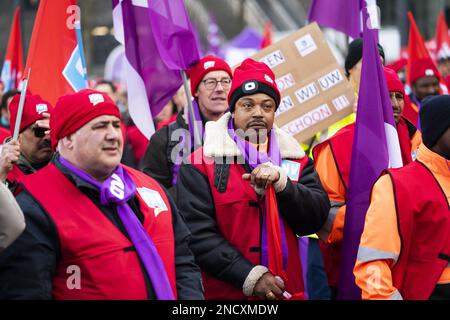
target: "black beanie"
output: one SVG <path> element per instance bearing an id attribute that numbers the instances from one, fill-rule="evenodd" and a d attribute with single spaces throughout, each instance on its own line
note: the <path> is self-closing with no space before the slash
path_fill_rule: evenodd
<path id="1" fill-rule="evenodd" d="M 423 99 L 421 105 L 419 114 L 420 116 L 420 124 L 422 131 L 422 139 L 425 146 L 429 149 L 435 145 L 437 141 L 445 132 L 450 126 L 450 95 L 441 95 L 437 96 L 429 96 Z"/>
<path id="2" fill-rule="evenodd" d="M 349 74 L 349 70 L 352 68 L 361 60 L 363 52 L 363 40 L 360 38 L 353 40 L 349 45 L 348 52 L 347 56 L 345 60 L 345 70 L 348 77 Z M 384 51 L 383 47 L 379 44 L 377 44 L 379 53 L 383 60 L 385 59 Z"/>

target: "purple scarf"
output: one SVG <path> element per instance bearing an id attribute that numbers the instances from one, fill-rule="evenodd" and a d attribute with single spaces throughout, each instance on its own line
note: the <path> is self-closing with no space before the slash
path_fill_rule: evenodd
<path id="1" fill-rule="evenodd" d="M 244 155 L 246 163 L 250 166 L 251 170 L 254 170 L 258 165 L 269 162 L 280 167 L 281 163 L 281 155 L 279 151 L 277 139 L 273 130 L 270 131 L 269 136 L 270 136 L 268 153 L 260 152 L 249 143 L 247 143 L 234 132 L 233 119 L 230 117 L 228 124 L 228 132 L 230 136 L 236 144 L 242 155 Z M 264 208 L 262 238 L 262 251 L 261 249 L 262 264 L 268 267 L 268 254 L 267 231 L 266 213 Z M 286 271 L 288 250 L 284 226 L 281 216 L 279 216 L 282 239 L 282 244 L 283 266 Z"/>
<path id="2" fill-rule="evenodd" d="M 61 156 L 59 158 L 62 165 L 79 177 L 97 188 L 100 193 L 100 201 L 102 205 L 107 206 L 114 204 L 116 205 L 118 214 L 143 264 L 155 291 L 157 299 L 162 300 L 174 300 L 172 289 L 163 263 L 152 240 L 140 221 L 126 202 L 135 195 L 136 189 L 135 183 L 120 164 L 108 179 L 101 183 L 93 178 L 89 174 L 73 165 Z"/>
<path id="3" fill-rule="evenodd" d="M 191 151 L 194 144 L 194 125 L 192 124 L 192 120 L 189 114 L 186 115 L 188 120 L 187 122 L 189 131 L 190 143 L 188 146 L 187 143 L 188 141 L 186 136 L 183 131 L 181 138 L 180 143 L 182 147 L 181 152 L 177 153 L 177 158 L 176 156 L 175 162 L 172 168 L 172 186 L 175 186 L 179 170 L 184 157 L 186 157 Z M 203 123 L 201 118 L 198 104 L 196 100 L 193 100 L 192 103 L 194 114 L 195 119 L 194 120 L 196 124 L 201 126 L 197 127 L 199 131 L 200 136 L 203 142 L 204 130 Z"/>

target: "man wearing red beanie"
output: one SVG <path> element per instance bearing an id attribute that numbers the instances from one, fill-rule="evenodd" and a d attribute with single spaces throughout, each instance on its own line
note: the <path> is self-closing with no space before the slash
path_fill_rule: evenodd
<path id="1" fill-rule="evenodd" d="M 440 75 L 435 65 L 431 59 L 425 58 L 424 59 L 414 60 L 411 65 L 410 73 L 409 77 L 412 91 L 409 98 L 410 98 L 411 102 L 405 106 L 404 115 L 407 119 L 411 121 L 414 125 L 419 126 L 418 120 L 418 115 L 420 108 L 421 102 L 425 97 L 439 95 L 440 93 Z"/>
<path id="2" fill-rule="evenodd" d="M 276 85 L 274 74 L 267 65 L 247 58 L 235 71 L 232 86 L 228 96 L 230 110 L 218 120 L 206 124 L 204 146 L 193 152 L 181 167 L 177 185 L 178 205 L 192 233 L 191 248 L 202 271 L 206 299 L 251 299 L 255 297 L 262 299 L 303 299 L 305 294 L 297 237 L 317 232 L 327 218 L 329 202 L 314 170 L 312 160 L 307 157 L 295 139 L 274 125 L 275 112 L 280 102 L 280 93 Z M 276 230 L 281 225 L 280 237 L 273 239 L 271 230 Z M 274 269 L 272 262 L 278 258 L 281 262 L 278 270 Z M 267 247 L 279 246 L 278 254 Z M 268 218 L 268 211 L 272 219 Z"/>
<path id="3" fill-rule="evenodd" d="M 0 156 L 0 180 L 7 183 L 11 190 L 15 189 L 17 179 L 25 175 L 33 173 L 47 165 L 53 154 L 51 147 L 49 131 L 49 118 L 53 108 L 50 103 L 42 99 L 40 96 L 27 93 L 25 98 L 22 117 L 19 127 L 18 141 L 12 140 L 4 144 Z M 10 112 L 10 131 L 12 136 L 16 124 L 20 95 L 16 94 L 13 98 L 9 106 Z"/>
<path id="4" fill-rule="evenodd" d="M 155 179 L 168 189 L 171 194 L 175 196 L 175 186 L 180 165 L 182 160 L 199 146 L 195 146 L 194 141 L 194 129 L 190 115 L 180 112 L 177 117 L 175 122 L 160 129 L 152 136 L 144 157 L 142 163 L 143 171 Z M 209 55 L 202 58 L 188 73 L 190 80 L 191 94 L 194 99 L 193 104 L 196 125 L 201 137 L 203 137 L 204 126 L 207 121 L 214 121 L 220 118 L 228 109 L 227 96 L 230 89 L 232 76 L 232 71 L 228 64 L 223 60 L 213 55 Z"/>
<path id="5" fill-rule="evenodd" d="M 0 255 L 0 299 L 66 299 L 75 300 L 98 299 L 202 299 L 200 273 L 188 246 L 189 232 L 171 199 L 156 181 L 140 172 L 120 164 L 123 148 L 119 109 L 107 94 L 88 89 L 59 97 L 51 119 L 51 131 L 52 147 L 58 151 L 51 163 L 36 173 L 22 178 L 20 191 L 16 198 L 26 217 L 26 227 L 22 235 Z"/>
<path id="6" fill-rule="evenodd" d="M 318 234 L 322 241 L 321 245 L 330 287 L 333 293 L 337 292 L 342 241 L 346 208 L 346 200 L 349 178 L 355 124 L 350 124 L 340 130 L 332 137 L 314 147 L 313 152 L 316 169 L 320 177 L 322 184 L 327 192 L 331 203 L 331 209 L 327 222 Z M 403 163 L 405 165 L 415 160 L 417 150 L 421 142 L 421 133 L 407 120 L 401 116 L 404 106 L 405 91 L 403 85 L 394 70 L 385 67 L 384 72 L 391 101 L 399 139 Z"/>

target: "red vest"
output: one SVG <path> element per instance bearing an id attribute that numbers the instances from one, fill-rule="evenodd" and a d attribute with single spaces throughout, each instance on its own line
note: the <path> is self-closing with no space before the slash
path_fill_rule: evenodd
<path id="1" fill-rule="evenodd" d="M 418 107 L 415 103 L 411 101 L 411 99 L 409 95 L 405 95 L 404 98 L 404 108 L 402 112 L 402 116 L 404 117 L 413 124 L 417 127 L 418 125 L 419 120 L 418 111 Z"/>
<path id="2" fill-rule="evenodd" d="M 226 192 L 218 192 L 214 186 L 215 164 L 211 159 L 203 157 L 203 147 L 190 155 L 191 163 L 208 178 L 211 191 L 216 211 L 216 220 L 219 231 L 229 243 L 239 250 L 241 254 L 253 264 L 261 265 L 261 238 L 262 218 L 261 209 L 264 204 L 258 200 L 257 194 L 247 181 L 242 180 L 242 175 L 246 172 L 241 164 L 231 164 L 229 168 L 229 174 Z M 299 251 L 297 237 L 289 226 L 284 222 L 284 226 L 289 254 L 287 264 L 287 277 L 286 290 L 290 293 L 303 292 L 302 268 L 300 262 Z M 202 272 L 203 282 L 205 290 L 205 298 L 217 300 L 222 299 L 249 299 L 242 292 L 242 288 L 237 288 L 230 284 Z M 299 178 L 302 170 L 308 161 L 308 156 L 298 160 L 289 160 L 300 164 Z M 195 164 L 194 159 L 199 159 L 201 156 L 202 164 Z"/>
<path id="3" fill-rule="evenodd" d="M 400 117 L 399 122 L 396 126 L 397 130 L 397 133 L 399 141 L 401 153 L 403 165 L 405 166 L 413 161 L 412 156 L 412 146 L 410 134 L 408 128 L 407 120 L 404 119 L 406 118 Z"/>
<path id="4" fill-rule="evenodd" d="M 53 298 L 58 299 L 73 299 L 77 300 L 94 299 L 135 300 L 148 298 L 143 268 L 140 264 L 136 249 L 132 250 L 133 244 L 101 211 L 93 202 L 69 181 L 55 165 L 50 164 L 33 175 L 28 175 L 20 180 L 24 187 L 38 202 L 51 218 L 56 227 L 58 234 L 60 249 L 60 257 L 53 280 Z M 144 187 L 159 192 L 168 210 L 161 212 L 155 217 L 154 209 L 148 206 L 140 194 L 136 192 L 139 203 L 140 209 L 144 217 L 144 227 L 148 232 L 163 261 L 171 286 L 176 298 L 176 284 L 174 254 L 174 238 L 172 224 L 172 215 L 169 202 L 162 188 L 151 178 L 138 171 L 125 167 L 138 188 Z M 78 266 L 80 271 L 81 289 L 69 289 L 70 266 Z"/>
<path id="5" fill-rule="evenodd" d="M 449 263 L 450 251 L 450 209 L 446 196 L 441 187 L 430 171 L 421 162 L 414 162 L 405 167 L 387 170 L 393 182 L 396 203 L 398 227 L 402 243 L 400 256 L 392 271 L 394 285 L 399 291 L 404 299 L 413 300 L 423 300 L 429 298 L 437 283 L 442 273 Z"/>
<path id="6" fill-rule="evenodd" d="M 25 174 L 22 170 L 20 170 L 18 166 L 14 165 L 12 170 L 7 174 L 6 180 L 13 184 L 22 177 L 26 175 Z"/>

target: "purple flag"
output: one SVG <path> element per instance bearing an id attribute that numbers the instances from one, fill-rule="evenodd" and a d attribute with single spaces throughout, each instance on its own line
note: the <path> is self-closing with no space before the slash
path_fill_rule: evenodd
<path id="1" fill-rule="evenodd" d="M 219 33 L 219 28 L 216 22 L 216 20 L 214 16 L 210 15 L 209 23 L 208 28 L 208 42 L 209 46 L 208 50 L 208 54 L 210 54 L 221 57 L 221 41 Z"/>
<path id="2" fill-rule="evenodd" d="M 383 170 L 389 167 L 402 167 L 402 161 L 399 142 L 393 115 L 393 111 L 381 61 L 376 43 L 377 29 L 368 29 L 364 23 L 362 66 L 355 131 L 353 144 L 345 220 L 343 245 L 339 286 L 338 299 L 361 299 L 361 290 L 356 286 L 353 271 L 357 255 L 361 235 L 364 227 L 365 217 L 370 201 L 370 192 L 373 185 Z"/>
<path id="3" fill-rule="evenodd" d="M 149 10 L 149 14 L 152 30 L 157 48 L 162 59 L 169 69 L 174 70 L 189 70 L 200 58 L 199 50 L 197 46 L 197 42 L 183 0 L 152 0 L 148 2 Z"/>
<path id="4" fill-rule="evenodd" d="M 310 22 L 314 21 L 323 26 L 331 28 L 344 33 L 353 38 L 357 38 L 361 36 L 361 18 L 362 0 L 313 0 L 309 11 L 308 18 Z"/>
<path id="5" fill-rule="evenodd" d="M 228 43 L 224 49 L 224 53 L 225 59 L 229 65 L 235 65 L 239 64 L 244 60 L 249 57 L 257 53 L 261 48 L 262 37 L 257 31 L 250 27 L 246 27 L 240 34 L 235 37 Z"/>
<path id="6" fill-rule="evenodd" d="M 112 0 L 113 8 L 113 19 L 116 39 L 125 46 L 125 70 L 127 82 L 130 115 L 136 125 L 148 139 L 155 131 L 152 118 L 157 115 L 172 97 L 183 83 L 179 71 L 169 69 L 162 59 L 158 50 L 150 21 L 150 10 L 147 1 L 127 0 Z"/>
<path id="7" fill-rule="evenodd" d="M 197 25 L 194 23 L 192 23 L 192 31 L 194 35 L 196 43 L 196 45 L 198 49 L 199 56 L 202 57 L 204 56 L 204 51 L 202 47 L 201 38 L 198 29 Z"/>
<path id="8" fill-rule="evenodd" d="M 245 29 L 235 37 L 231 40 L 228 46 L 232 47 L 243 48 L 251 48 L 260 49 L 260 46 L 262 41 L 262 37 L 257 31 L 250 27 L 245 27 Z"/>

